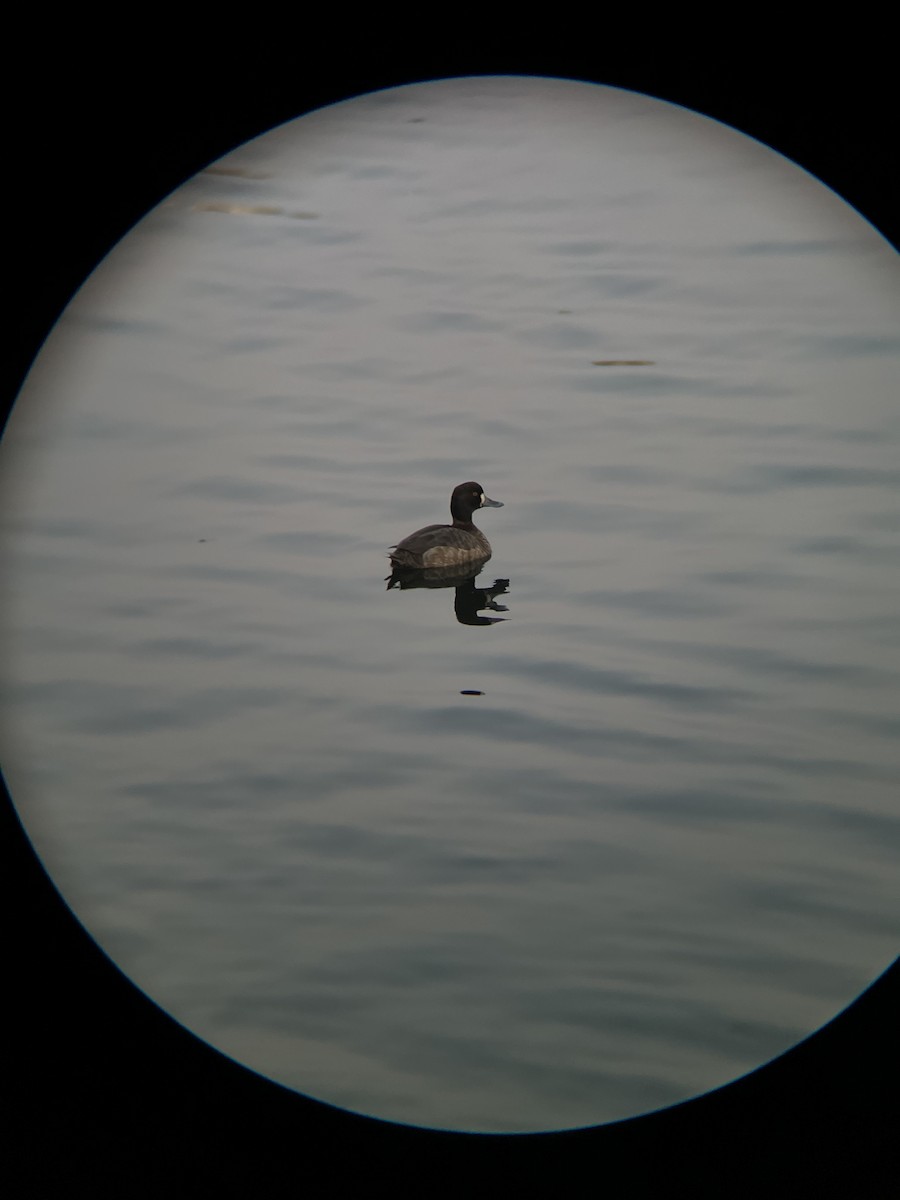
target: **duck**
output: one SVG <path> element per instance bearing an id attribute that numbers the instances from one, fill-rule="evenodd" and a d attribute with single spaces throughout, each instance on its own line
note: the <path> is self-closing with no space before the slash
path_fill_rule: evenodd
<path id="1" fill-rule="evenodd" d="M 450 509 L 453 520 L 451 525 L 437 524 L 426 526 L 409 535 L 390 549 L 389 557 L 394 568 L 413 568 L 420 569 L 462 565 L 486 561 L 492 556 L 492 549 L 486 537 L 472 522 L 472 514 L 476 509 L 503 507 L 503 503 L 487 497 L 482 486 L 473 480 L 454 487 L 450 500 Z"/>

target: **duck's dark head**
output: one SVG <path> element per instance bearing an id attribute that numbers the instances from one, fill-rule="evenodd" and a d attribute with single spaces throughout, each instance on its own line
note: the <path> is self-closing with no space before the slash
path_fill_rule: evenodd
<path id="1" fill-rule="evenodd" d="M 472 513 L 477 509 L 485 507 L 502 507 L 503 503 L 487 497 L 481 485 L 473 480 L 459 485 L 453 491 L 450 502 L 451 512 L 455 523 L 467 524 L 471 522 Z"/>

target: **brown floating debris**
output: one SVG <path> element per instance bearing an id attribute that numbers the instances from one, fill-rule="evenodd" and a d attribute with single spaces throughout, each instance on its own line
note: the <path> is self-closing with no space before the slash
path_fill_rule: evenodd
<path id="1" fill-rule="evenodd" d="M 282 207 L 262 204 L 256 205 L 235 204 L 222 201 L 209 201 L 193 205 L 193 211 L 206 212 L 218 212 L 236 215 L 280 215 L 289 217 L 293 219 L 310 220 L 318 219 L 320 214 L 309 211 L 302 211 L 286 212 Z"/>
<path id="2" fill-rule="evenodd" d="M 610 359 L 606 360 L 594 360 L 591 365 L 600 366 L 634 366 L 655 365 L 654 360 L 630 359 Z"/>
<path id="3" fill-rule="evenodd" d="M 248 168 L 234 166 L 212 165 L 205 168 L 202 173 L 215 175 L 230 176 L 253 179 L 260 179 L 269 178 L 271 174 L 264 172 L 254 171 Z"/>
<path id="4" fill-rule="evenodd" d="M 260 205 L 249 205 L 233 204 L 222 202 L 207 202 L 194 205 L 194 211 L 219 212 L 240 215 L 280 215 L 285 211 L 281 208 L 276 206 Z"/>

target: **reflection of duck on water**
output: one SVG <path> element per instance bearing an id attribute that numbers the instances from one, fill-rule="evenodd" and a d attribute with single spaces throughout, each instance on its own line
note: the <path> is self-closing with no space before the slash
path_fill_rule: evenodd
<path id="1" fill-rule="evenodd" d="M 453 521 L 451 525 L 429 525 L 416 531 L 391 548 L 390 557 L 393 568 L 411 568 L 418 569 L 455 567 L 459 568 L 488 560 L 492 552 L 487 538 L 472 522 L 472 514 L 476 509 L 486 507 L 503 507 L 502 503 L 488 498 L 480 484 L 470 481 L 456 486 L 451 496 L 450 505 Z"/>
<path id="2" fill-rule="evenodd" d="M 434 589 L 455 587 L 454 611 L 458 622 L 469 625 L 484 625 L 493 624 L 507 618 L 478 616 L 481 609 L 489 609 L 495 612 L 507 612 L 507 606 L 496 603 L 496 597 L 508 593 L 509 579 L 498 579 L 488 588 L 476 588 L 474 580 L 484 563 L 478 562 L 475 572 L 471 566 L 464 572 L 459 567 L 420 569 L 394 566 L 391 576 L 387 577 L 388 590 L 395 587 L 405 590 L 419 588 Z"/>
<path id="3" fill-rule="evenodd" d="M 509 579 L 497 579 L 490 588 L 475 588 L 474 579 L 470 579 L 456 587 L 454 606 L 455 615 L 460 623 L 470 625 L 490 625 L 506 619 L 501 617 L 485 617 L 478 615 L 480 610 L 487 609 L 497 612 L 508 612 L 507 606 L 496 603 L 495 596 L 507 594 Z"/>

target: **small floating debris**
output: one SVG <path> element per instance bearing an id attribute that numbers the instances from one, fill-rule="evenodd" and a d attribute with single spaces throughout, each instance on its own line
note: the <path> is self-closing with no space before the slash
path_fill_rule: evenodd
<path id="1" fill-rule="evenodd" d="M 643 366 L 656 365 L 653 360 L 631 359 L 609 359 L 607 360 L 596 360 L 592 361 L 591 365 L 598 366 Z"/>
<path id="2" fill-rule="evenodd" d="M 485 694 L 483 691 L 467 689 L 465 690 L 461 690 L 460 694 L 463 695 L 481 696 Z"/>
<path id="3" fill-rule="evenodd" d="M 288 212 L 279 206 L 261 204 L 257 205 L 236 204 L 219 201 L 210 201 L 194 204 L 191 211 L 224 213 L 234 215 L 278 215 L 301 220 L 314 220 L 319 218 L 320 214 L 308 211 L 298 211 Z"/>
<path id="4" fill-rule="evenodd" d="M 240 215 L 280 215 L 284 213 L 283 209 L 277 206 L 261 205 L 251 205 L 231 204 L 223 202 L 206 202 L 193 205 L 193 211 L 212 212 L 219 212 Z"/>
<path id="5" fill-rule="evenodd" d="M 223 176 L 231 176 L 252 179 L 260 179 L 271 178 L 270 173 L 255 171 L 248 168 L 237 166 L 212 165 L 205 168 L 202 173 Z"/>

